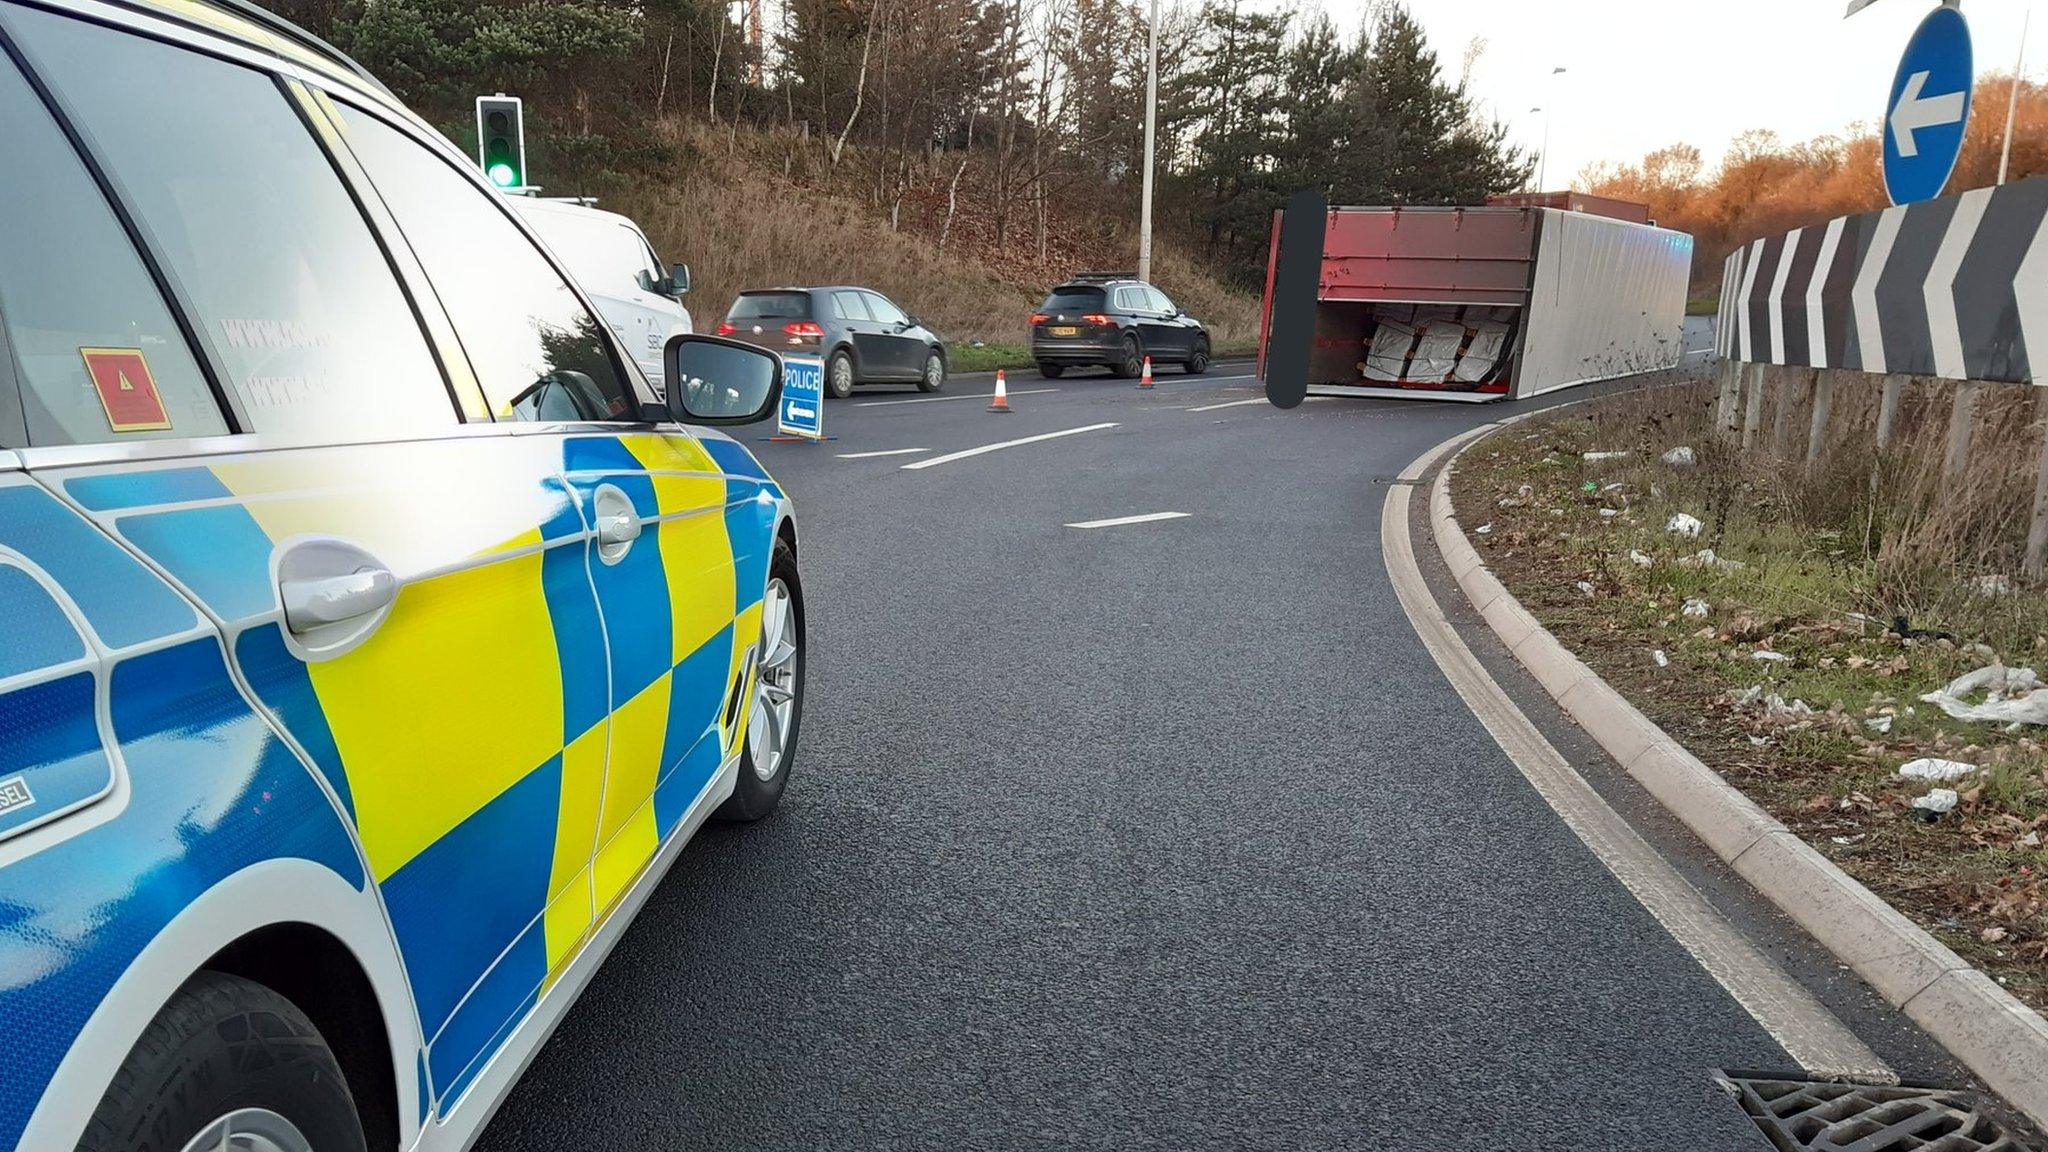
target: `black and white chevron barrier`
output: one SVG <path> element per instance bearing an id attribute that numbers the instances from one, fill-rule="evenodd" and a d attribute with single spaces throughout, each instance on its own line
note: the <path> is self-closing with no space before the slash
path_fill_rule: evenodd
<path id="1" fill-rule="evenodd" d="M 2033 382 L 2036 364 L 2048 370 L 2048 176 L 1845 218 L 1755 241 L 1727 257 L 1719 315 L 1718 348 L 1723 360 L 1982 381 Z"/>

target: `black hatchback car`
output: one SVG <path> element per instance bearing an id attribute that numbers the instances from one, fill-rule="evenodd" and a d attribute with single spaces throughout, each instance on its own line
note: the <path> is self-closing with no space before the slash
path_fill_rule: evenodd
<path id="1" fill-rule="evenodd" d="M 941 391 L 947 378 L 947 363 L 942 339 L 882 294 L 855 285 L 741 291 L 715 333 L 789 355 L 817 356 L 825 362 L 825 390 L 837 399 L 850 395 L 855 385 L 879 382 L 916 383 L 921 392 Z"/>
<path id="2" fill-rule="evenodd" d="M 1156 363 L 1176 363 L 1191 375 L 1206 371 L 1212 355 L 1208 330 L 1158 289 L 1128 273 L 1084 273 L 1053 289 L 1030 321 L 1030 349 L 1042 375 L 1055 379 L 1072 367 L 1106 366 L 1114 376 L 1137 377 L 1147 355 Z"/>

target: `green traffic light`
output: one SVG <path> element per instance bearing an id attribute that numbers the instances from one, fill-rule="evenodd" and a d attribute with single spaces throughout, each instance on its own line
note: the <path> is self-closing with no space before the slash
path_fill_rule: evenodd
<path id="1" fill-rule="evenodd" d="M 515 187 L 519 183 L 518 172 L 509 164 L 500 162 L 491 165 L 487 170 L 488 177 L 497 186 L 503 188 Z"/>

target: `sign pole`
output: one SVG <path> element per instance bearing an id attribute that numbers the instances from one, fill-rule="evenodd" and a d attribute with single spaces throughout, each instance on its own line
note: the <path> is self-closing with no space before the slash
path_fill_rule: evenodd
<path id="1" fill-rule="evenodd" d="M 2012 133 L 2016 112 L 2017 96 L 2023 80 L 2024 54 L 2031 16 L 2030 7 L 2023 19 L 2023 26 L 2009 94 L 1998 175 L 1996 183 L 2001 186 L 2006 183 L 2008 175 Z"/>

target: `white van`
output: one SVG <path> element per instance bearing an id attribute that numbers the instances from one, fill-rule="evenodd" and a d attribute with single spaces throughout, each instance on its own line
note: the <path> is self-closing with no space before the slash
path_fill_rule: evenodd
<path id="1" fill-rule="evenodd" d="M 508 197 L 553 253 L 568 267 L 651 383 L 658 387 L 663 378 L 662 352 L 671 335 L 692 333 L 692 319 L 679 298 L 690 290 L 688 265 L 678 264 L 667 272 L 644 233 L 631 218 L 571 201 L 512 195 Z"/>

